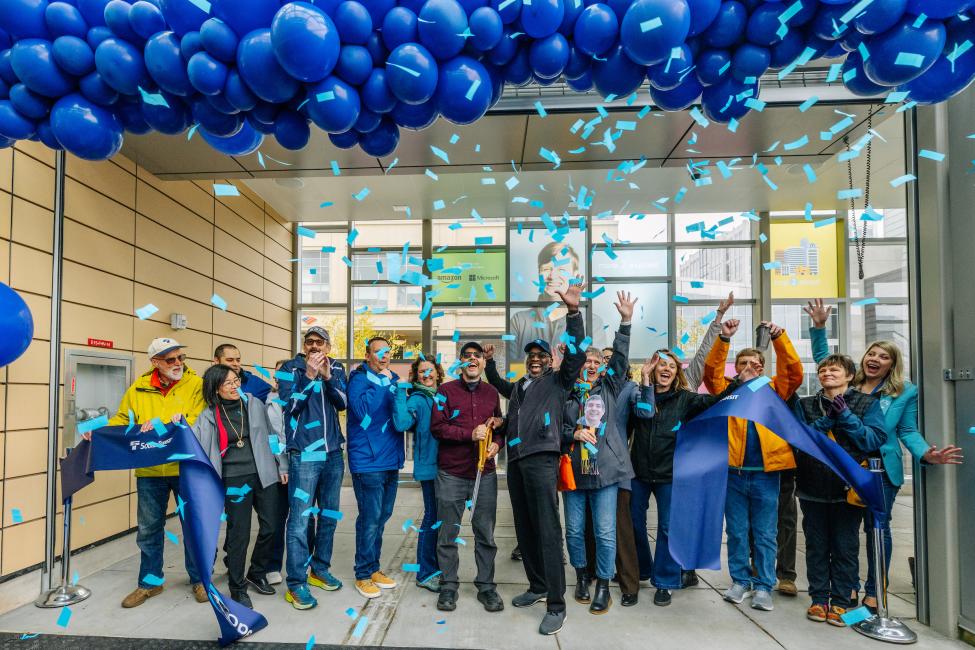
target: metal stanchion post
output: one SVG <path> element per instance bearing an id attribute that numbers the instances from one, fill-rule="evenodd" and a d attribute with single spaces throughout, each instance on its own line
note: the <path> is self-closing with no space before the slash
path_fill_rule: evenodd
<path id="1" fill-rule="evenodd" d="M 877 613 L 869 618 L 853 625 L 853 629 L 867 637 L 881 641 L 899 644 L 910 644 L 918 642 L 916 633 L 898 619 L 889 617 L 887 605 L 886 561 L 883 540 L 882 521 L 874 516 L 871 541 L 874 551 L 874 573 L 876 577 L 877 595 Z M 882 477 L 883 467 L 880 459 L 870 459 L 870 469 L 876 482 L 882 487 Z"/>
<path id="2" fill-rule="evenodd" d="M 64 504 L 63 543 L 60 584 L 42 593 L 35 601 L 36 606 L 42 608 L 55 608 L 73 605 L 86 599 L 91 595 L 91 591 L 84 586 L 69 583 L 70 569 L 70 556 L 71 546 L 70 541 L 72 498 L 68 497 Z"/>

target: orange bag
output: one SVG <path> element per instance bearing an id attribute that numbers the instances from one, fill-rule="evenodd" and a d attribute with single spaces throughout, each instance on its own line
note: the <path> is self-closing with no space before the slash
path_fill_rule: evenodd
<path id="1" fill-rule="evenodd" d="M 573 471 L 571 457 L 571 452 L 574 445 L 570 449 L 570 453 L 562 454 L 560 457 L 558 479 L 557 487 L 559 491 L 572 491 L 576 490 L 576 484 Z"/>

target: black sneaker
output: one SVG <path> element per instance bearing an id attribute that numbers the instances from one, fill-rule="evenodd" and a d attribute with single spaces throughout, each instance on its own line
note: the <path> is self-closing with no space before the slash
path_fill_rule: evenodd
<path id="1" fill-rule="evenodd" d="M 539 627 L 539 633 L 543 635 L 553 635 L 558 633 L 564 625 L 566 617 L 566 611 L 556 612 L 548 611 L 545 615 Z"/>
<path id="2" fill-rule="evenodd" d="M 444 589 L 440 591 L 437 603 L 437 609 L 443 611 L 453 611 L 456 609 L 457 591 Z"/>
<path id="3" fill-rule="evenodd" d="M 537 594 L 530 591 L 527 591 L 512 599 L 512 605 L 521 608 L 530 607 L 539 602 L 547 601 L 547 594 Z"/>
<path id="4" fill-rule="evenodd" d="M 621 605 L 624 607 L 628 607 L 636 605 L 638 602 L 638 594 L 623 594 L 621 600 Z"/>
<path id="5" fill-rule="evenodd" d="M 511 560 L 516 561 L 522 561 L 522 554 L 519 547 L 517 545 L 510 554 Z"/>
<path id="6" fill-rule="evenodd" d="M 479 591 L 477 595 L 478 601 L 482 603 L 486 611 L 491 612 L 498 612 L 504 610 L 504 603 L 500 596 L 495 589 L 488 589 L 483 591 Z"/>
<path id="7" fill-rule="evenodd" d="M 667 606 L 671 604 L 671 594 L 670 590 L 664 589 L 657 589 L 654 596 L 654 604 L 658 606 Z"/>
<path id="8" fill-rule="evenodd" d="M 248 595 L 247 591 L 240 591 L 238 592 L 231 592 L 231 598 L 238 603 L 248 608 L 253 609 L 252 603 Z"/>
<path id="9" fill-rule="evenodd" d="M 700 581 L 698 576 L 694 570 L 682 572 L 682 587 L 686 588 L 698 586 Z"/>
<path id="10" fill-rule="evenodd" d="M 265 577 L 257 578 L 252 576 L 248 576 L 247 581 L 257 592 L 263 595 L 274 595 L 276 592 L 275 588 L 271 586 Z"/>

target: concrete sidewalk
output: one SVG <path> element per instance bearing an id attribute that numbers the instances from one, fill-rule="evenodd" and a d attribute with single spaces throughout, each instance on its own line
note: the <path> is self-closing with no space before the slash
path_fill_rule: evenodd
<path id="1" fill-rule="evenodd" d="M 730 585 L 726 572 L 700 571 L 701 586 L 674 593 L 672 606 L 663 609 L 652 604 L 653 588 L 645 584 L 636 607 L 620 608 L 618 588 L 613 590 L 614 604 L 608 615 L 594 616 L 570 598 L 574 573 L 568 566 L 568 619 L 562 632 L 554 637 L 541 637 L 536 630 L 545 608 L 540 604 L 528 610 L 511 607 L 510 599 L 524 590 L 526 582 L 521 564 L 508 558 L 516 543 L 508 494 L 499 494 L 497 583 L 507 608 L 501 613 L 487 614 L 475 598 L 472 535 L 468 524 L 462 530 L 461 593 L 456 612 L 446 613 L 436 610 L 436 595 L 414 586 L 414 575 L 401 572 L 402 564 L 415 562 L 416 533 L 405 522 L 422 518 L 421 491 L 406 483 L 400 489 L 394 514 L 385 533 L 382 564 L 401 586 L 370 602 L 354 592 L 352 569 L 354 541 L 355 501 L 351 488 L 343 488 L 342 509 L 345 515 L 336 534 L 332 571 L 346 586 L 332 594 L 313 589 L 320 605 L 314 610 L 299 613 L 284 601 L 281 586 L 278 595 L 266 597 L 250 592 L 256 609 L 267 617 L 270 626 L 244 642 L 306 644 L 313 635 L 317 644 L 395 647 L 589 649 L 611 644 L 617 648 L 684 648 L 719 647 L 723 649 L 861 649 L 877 644 L 851 630 L 811 623 L 803 617 L 809 599 L 775 596 L 775 612 L 762 612 L 724 602 L 720 593 Z M 168 640 L 214 640 L 218 631 L 210 606 L 193 601 L 182 566 L 182 548 L 166 542 L 166 591 L 137 609 L 123 610 L 119 601 L 135 587 L 138 571 L 137 549 L 132 535 L 118 543 L 129 555 L 90 575 L 81 575 L 81 583 L 93 590 L 93 597 L 75 607 L 67 630 L 56 625 L 60 610 L 45 610 L 26 605 L 0 615 L 0 632 L 42 634 L 34 642 L 41 642 L 45 634 L 152 639 L 154 648 Z M 900 496 L 894 510 L 894 556 L 891 571 L 891 611 L 916 630 L 925 649 L 967 648 L 966 644 L 944 638 L 916 622 L 907 558 L 913 550 L 910 496 Z M 805 589 L 804 542 L 799 531 L 799 587 Z M 346 612 L 350 609 L 369 620 L 361 636 L 353 636 L 357 621 Z M 215 585 L 228 594 L 222 559 L 217 562 Z M 171 519 L 167 528 L 178 533 L 178 523 Z"/>

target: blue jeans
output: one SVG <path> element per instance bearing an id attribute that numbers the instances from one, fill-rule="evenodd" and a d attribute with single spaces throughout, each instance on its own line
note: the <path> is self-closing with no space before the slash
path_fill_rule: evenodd
<path id="1" fill-rule="evenodd" d="M 307 568 L 310 562 L 312 571 L 319 576 L 328 572 L 330 567 L 334 533 L 337 523 L 334 517 L 318 516 L 314 544 L 314 553 L 310 552 L 308 529 L 315 522 L 311 516 L 301 516 L 304 511 L 314 506 L 324 510 L 339 511 L 340 493 L 344 470 L 344 458 L 341 449 L 328 453 L 324 462 L 301 461 L 299 452 L 289 452 L 289 479 L 288 483 L 289 513 L 286 538 L 287 552 L 286 566 L 288 588 L 293 591 L 307 582 Z M 298 488 L 307 493 L 306 501 L 295 497 Z"/>
<path id="2" fill-rule="evenodd" d="M 752 471 L 729 469 L 725 513 L 729 572 L 734 583 L 764 591 L 772 591 L 776 582 L 778 504 L 780 485 L 780 475 L 776 472 Z M 754 542 L 753 559 L 758 576 L 752 578 L 749 559 L 749 533 Z"/>
<path id="3" fill-rule="evenodd" d="M 355 561 L 354 569 L 356 580 L 365 580 L 381 569 L 380 564 L 381 549 L 384 527 L 392 514 L 398 486 L 398 470 L 387 470 L 378 472 L 352 473 L 353 485 L 359 512 L 356 522 Z"/>
<path id="4" fill-rule="evenodd" d="M 574 568 L 585 569 L 587 565 L 585 542 L 586 512 L 587 502 L 591 508 L 596 548 L 596 578 L 610 580 L 615 572 L 616 550 L 616 503 L 618 486 L 614 484 L 603 488 L 587 490 L 583 489 L 563 492 L 566 527 L 566 540 L 571 564 Z"/>
<path id="5" fill-rule="evenodd" d="M 633 521 L 635 539 L 641 579 L 650 579 L 653 586 L 659 589 L 681 589 L 681 568 L 669 553 L 669 525 L 672 490 L 672 483 L 650 483 L 635 478 L 631 484 L 631 514 Z M 656 558 L 652 555 L 648 539 L 647 515 L 651 493 L 655 496 L 658 516 L 657 523 Z"/>
<path id="6" fill-rule="evenodd" d="M 137 493 L 138 497 L 137 514 L 138 529 L 136 542 L 141 552 L 139 579 L 139 587 L 149 589 L 155 586 L 146 582 L 146 576 L 150 574 L 158 578 L 163 578 L 164 529 L 170 494 L 178 495 L 179 476 L 170 477 L 137 477 Z M 201 583 L 200 576 L 190 556 L 187 545 L 184 540 L 184 561 L 191 585 Z"/>
<path id="7" fill-rule="evenodd" d="M 437 556 L 437 549 L 438 531 L 433 529 L 438 517 L 435 485 L 436 479 L 420 481 L 424 506 L 424 512 L 418 535 L 417 556 L 417 562 L 420 567 L 416 578 L 421 582 L 425 581 L 435 573 L 439 571 Z"/>
<path id="8" fill-rule="evenodd" d="M 882 537 L 885 555 L 885 580 L 890 567 L 892 548 L 892 538 L 890 526 L 893 505 L 900 487 L 892 485 L 885 472 L 882 477 L 886 517 L 881 521 Z M 867 596 L 877 597 L 876 577 L 874 569 L 874 552 L 872 538 L 874 519 L 869 509 L 864 509 L 864 530 L 867 535 L 866 542 L 868 574 L 864 589 Z"/>

